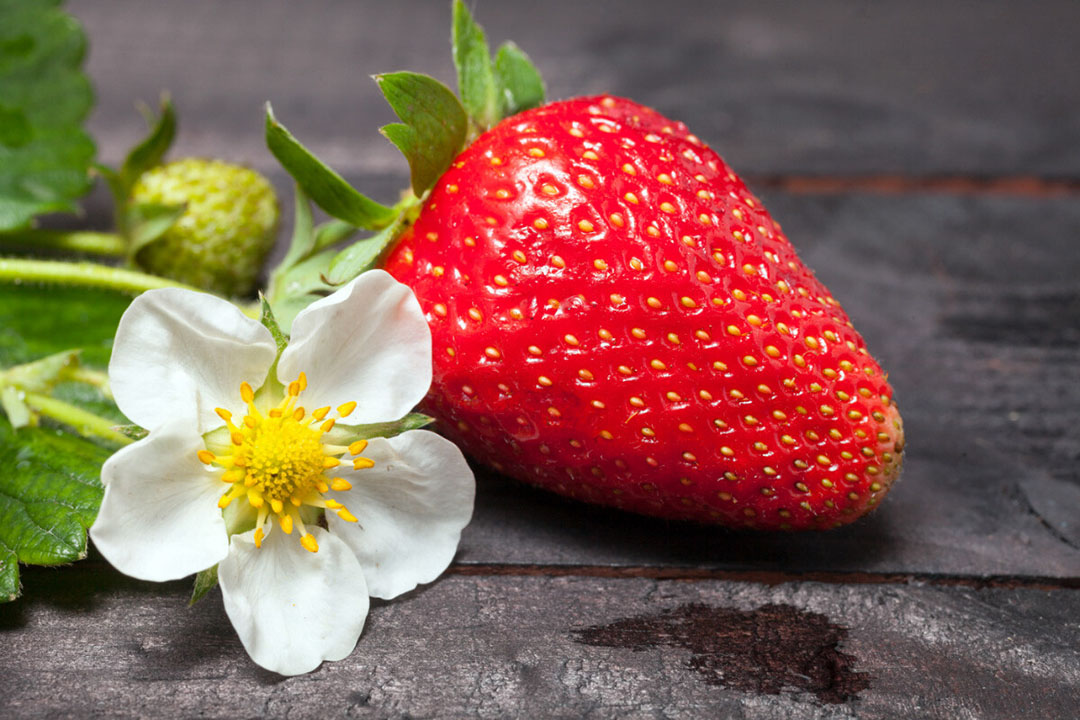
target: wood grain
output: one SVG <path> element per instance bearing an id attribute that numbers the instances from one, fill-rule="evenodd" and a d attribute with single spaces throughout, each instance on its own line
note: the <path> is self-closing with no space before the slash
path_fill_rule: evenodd
<path id="1" fill-rule="evenodd" d="M 1045 0 L 1036 9 L 1002 0 L 971 5 L 930 0 L 888 3 L 813 2 L 647 2 L 551 0 L 542 3 L 477 2 L 474 9 L 492 44 L 512 38 L 536 60 L 554 98 L 604 92 L 627 95 L 685 122 L 746 175 L 1032 175 L 1076 178 L 1080 171 L 1080 116 L 1074 109 L 1080 90 L 1080 49 L 1074 41 L 1080 6 L 1069 0 Z M 368 75 L 409 68 L 454 83 L 449 51 L 449 2 L 308 0 L 301 10 L 286 0 L 191 0 L 181 3 L 145 3 L 134 0 L 73 0 L 71 10 L 85 22 L 92 41 L 89 67 L 98 89 L 99 104 L 91 125 L 107 160 L 116 160 L 142 126 L 132 107 L 137 99 L 153 103 L 164 88 L 172 91 L 181 115 L 180 151 L 186 154 L 222 153 L 264 169 L 272 163 L 261 142 L 262 103 L 271 100 L 280 119 L 343 172 L 382 172 L 403 166 L 395 151 L 375 130 L 394 119 Z"/>
<path id="2" fill-rule="evenodd" d="M 1080 704 L 1080 592 L 904 586 L 836 586 L 799 582 L 769 587 L 751 583 L 624 580 L 571 577 L 447 577 L 398 601 L 377 604 L 354 654 L 304 677 L 283 679 L 252 666 L 231 630 L 216 591 L 194 609 L 186 608 L 187 584 L 152 585 L 82 568 L 27 571 L 38 592 L 0 609 L 0 627 L 8 651 L 0 655 L 0 717 L 64 717 L 485 717 L 983 718 L 1068 718 Z"/>

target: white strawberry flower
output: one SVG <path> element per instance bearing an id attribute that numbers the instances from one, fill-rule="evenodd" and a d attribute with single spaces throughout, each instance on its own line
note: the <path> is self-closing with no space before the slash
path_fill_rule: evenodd
<path id="1" fill-rule="evenodd" d="M 109 370 L 110 383 L 120 411 L 150 432 L 145 438 L 116 452 L 103 466 L 104 500 L 91 532 L 95 545 L 120 572 L 149 581 L 176 580 L 218 565 L 218 577 L 227 614 L 253 661 L 282 675 L 300 674 L 351 654 L 362 631 L 371 597 L 389 599 L 435 579 L 450 563 L 473 508 L 475 481 L 458 448 L 434 433 L 412 429 L 389 438 L 371 437 L 373 424 L 398 422 L 421 400 L 431 382 L 431 335 L 414 294 L 383 271 L 371 271 L 297 314 L 289 342 L 280 355 L 269 329 L 213 295 L 175 289 L 152 290 L 135 299 L 119 323 Z"/>

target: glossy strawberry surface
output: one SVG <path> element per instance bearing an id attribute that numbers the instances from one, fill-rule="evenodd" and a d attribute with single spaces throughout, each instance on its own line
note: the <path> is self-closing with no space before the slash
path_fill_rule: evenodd
<path id="1" fill-rule="evenodd" d="M 395 248 L 385 268 L 416 291 L 433 332 L 435 378 L 425 409 L 441 420 L 441 429 L 473 456 L 506 474 L 575 498 L 651 515 L 770 529 L 822 528 L 850 522 L 878 503 L 899 473 L 904 434 L 888 381 L 840 306 L 799 259 L 777 223 L 721 158 L 681 125 L 633 102 L 610 96 L 558 102 L 508 118 L 467 147 L 436 185 L 419 217 Z"/>

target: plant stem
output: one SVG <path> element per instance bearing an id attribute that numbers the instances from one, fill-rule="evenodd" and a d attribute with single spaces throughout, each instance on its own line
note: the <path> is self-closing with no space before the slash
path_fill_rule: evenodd
<path id="1" fill-rule="evenodd" d="M 114 429 L 115 423 L 78 407 L 51 397 L 37 393 L 26 392 L 23 396 L 24 403 L 36 412 L 71 427 L 84 436 L 94 436 L 119 445 L 129 445 L 133 440 Z"/>
<path id="2" fill-rule="evenodd" d="M 197 289 L 165 278 L 89 262 L 70 262 L 7 258 L 0 258 L 0 282 L 10 282 L 14 283 L 33 282 L 101 288 L 136 294 L 152 289 L 172 287 L 193 290 Z"/>
<path id="3" fill-rule="evenodd" d="M 14 245 L 31 249 L 54 249 L 108 256 L 121 257 L 127 253 L 127 242 L 120 234 L 86 231 L 63 231 L 32 228 L 30 229 L 0 232 L 0 244 Z"/>
<path id="4" fill-rule="evenodd" d="M 88 384 L 96 388 L 100 391 L 107 397 L 111 398 L 112 396 L 108 380 L 108 375 L 104 372 L 80 366 L 65 368 L 61 373 L 61 377 L 66 380 Z"/>

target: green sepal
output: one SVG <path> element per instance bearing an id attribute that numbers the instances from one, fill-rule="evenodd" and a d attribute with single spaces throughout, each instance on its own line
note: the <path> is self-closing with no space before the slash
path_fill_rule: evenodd
<path id="1" fill-rule="evenodd" d="M 499 97 L 499 118 L 508 117 L 528 109 L 543 105 L 545 98 L 545 89 L 541 75 L 526 54 L 514 42 L 506 42 L 498 50 L 495 61 L 495 74 Z"/>
<path id="2" fill-rule="evenodd" d="M 124 208 L 124 225 L 128 242 L 128 257 L 133 259 L 141 249 L 164 235 L 180 218 L 186 210 L 186 204 L 174 205 L 154 203 L 129 203 Z"/>
<path id="3" fill-rule="evenodd" d="M 396 209 L 381 204 L 361 194 L 337 173 L 322 162 L 297 140 L 274 116 L 271 106 L 267 102 L 266 110 L 265 137 L 268 148 L 304 191 L 316 204 L 330 215 L 358 227 L 374 230 L 380 229 L 393 221 L 397 214 Z"/>
<path id="4" fill-rule="evenodd" d="M 396 421 L 372 424 L 343 426 L 343 430 L 351 437 L 363 439 L 368 439 L 376 437 L 390 438 L 407 431 L 424 428 L 434 422 L 434 418 L 421 413 L 413 412 Z"/>
<path id="5" fill-rule="evenodd" d="M 122 435 L 135 441 L 140 440 L 148 436 L 149 432 L 148 430 L 138 425 L 132 424 L 115 425 L 115 430 Z"/>
<path id="6" fill-rule="evenodd" d="M 261 310 L 260 323 L 269 331 L 275 342 L 278 358 L 286 347 L 288 343 L 288 337 L 282 330 L 279 325 L 269 302 L 264 295 L 260 293 L 259 297 Z"/>
<path id="7" fill-rule="evenodd" d="M 452 16 L 452 54 L 457 73 L 458 90 L 464 107 L 476 131 L 477 135 L 495 124 L 499 118 L 499 102 L 498 89 L 490 53 L 483 29 L 476 23 L 462 0 L 454 0 Z"/>
<path id="8" fill-rule="evenodd" d="M 23 391 L 13 385 L 0 386 L 0 406 L 12 427 L 17 429 L 34 424 L 36 419 L 34 413 L 26 404 Z"/>
<path id="9" fill-rule="evenodd" d="M 218 565 L 216 564 L 196 574 L 192 592 L 189 602 L 189 607 L 193 606 L 198 602 L 211 590 L 218 584 Z"/>
<path id="10" fill-rule="evenodd" d="M 65 372 L 79 365 L 79 349 L 69 349 L 0 371 L 0 386 L 13 386 L 25 391 L 40 393 L 48 393 L 60 382 L 64 380 Z"/>
<path id="11" fill-rule="evenodd" d="M 315 230 L 313 253 L 343 241 L 347 239 L 356 233 L 358 229 L 355 225 L 339 220 L 331 220 L 319 225 Z"/>
<path id="12" fill-rule="evenodd" d="M 288 249 L 278 269 L 287 269 L 301 261 L 312 253 L 315 241 L 313 218 L 310 200 L 297 183 L 294 192 L 294 226 Z"/>
<path id="13" fill-rule="evenodd" d="M 432 187 L 464 145 L 468 123 L 467 115 L 461 103 L 451 90 L 430 76 L 408 72 L 379 75 L 375 78 L 382 92 L 402 123 L 384 126 L 381 131 L 405 156 L 410 166 L 411 184 L 415 195 L 420 198 Z"/>
<path id="14" fill-rule="evenodd" d="M 386 252 L 390 249 L 401 230 L 404 221 L 402 216 L 393 224 L 372 236 L 356 241 L 336 254 L 329 267 L 324 281 L 334 286 L 343 284 L 364 272 L 380 265 Z"/>
<path id="15" fill-rule="evenodd" d="M 145 114 L 150 129 L 146 137 L 130 150 L 118 173 L 120 185 L 113 188 L 117 202 L 123 203 L 128 200 L 132 188 L 143 173 L 159 165 L 175 139 L 177 124 L 175 109 L 168 97 L 164 96 L 161 101 L 159 114 L 155 121 L 148 110 Z"/>

